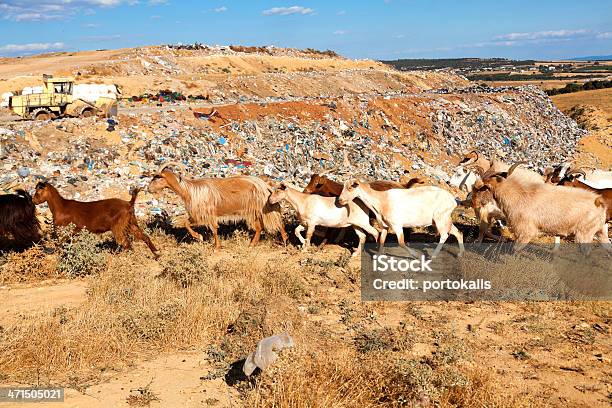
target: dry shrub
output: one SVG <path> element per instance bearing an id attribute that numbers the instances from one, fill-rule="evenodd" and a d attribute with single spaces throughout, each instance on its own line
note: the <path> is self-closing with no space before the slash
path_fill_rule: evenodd
<path id="1" fill-rule="evenodd" d="M 391 353 L 370 353 L 362 354 L 350 351 L 339 344 L 316 347 L 326 352 L 318 352 L 302 349 L 283 353 L 273 368 L 263 372 L 254 388 L 246 392 L 245 399 L 246 406 L 259 407 L 375 407 L 390 406 L 497 407 L 507 407 L 530 406 L 530 402 L 508 396 L 502 386 L 481 371 L 476 371 L 463 366 L 433 366 L 423 361 L 402 359 Z"/>
<path id="2" fill-rule="evenodd" d="M 168 278 L 185 288 L 201 280 L 208 272 L 208 267 L 206 259 L 203 254 L 201 245 L 195 244 L 189 245 L 180 245 L 175 251 L 169 252 L 165 252 L 160 260 L 161 272 L 160 277 Z"/>
<path id="3" fill-rule="evenodd" d="M 98 245 L 102 242 L 99 236 L 84 229 L 75 234 L 69 233 L 69 237 L 60 236 L 60 259 L 57 265 L 57 270 L 61 273 L 71 278 L 85 276 L 91 274 L 97 274 L 106 267 L 106 252 Z"/>
<path id="4" fill-rule="evenodd" d="M 182 310 L 182 306 L 174 302 L 169 302 L 162 305 L 156 310 L 149 310 L 142 308 L 129 311 L 119 317 L 122 325 L 132 338 L 148 340 L 157 340 L 161 338 L 169 324 L 176 320 Z"/>
<path id="5" fill-rule="evenodd" d="M 57 259 L 56 255 L 47 254 L 42 246 L 34 246 L 20 253 L 13 252 L 0 255 L 0 284 L 12 283 L 16 282 L 37 281 L 59 277 L 60 273 L 56 270 Z"/>
<path id="6" fill-rule="evenodd" d="M 151 389 L 149 384 L 146 386 L 141 388 L 135 389 L 130 391 L 130 395 L 126 399 L 128 405 L 133 406 L 142 407 L 146 407 L 150 406 L 152 402 L 160 400 L 155 393 Z"/>

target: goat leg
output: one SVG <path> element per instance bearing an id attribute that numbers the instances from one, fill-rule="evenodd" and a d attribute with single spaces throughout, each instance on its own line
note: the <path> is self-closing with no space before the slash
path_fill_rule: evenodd
<path id="1" fill-rule="evenodd" d="M 260 220 L 256 220 L 254 226 L 255 230 L 255 234 L 249 245 L 250 247 L 254 247 L 258 242 L 259 241 L 262 229 L 262 221 Z"/>
<path id="2" fill-rule="evenodd" d="M 359 227 L 355 225 L 354 224 L 353 228 L 359 239 L 358 247 L 355 250 L 351 255 L 351 257 L 356 257 L 361 251 L 366 240 L 366 233 Z"/>
<path id="3" fill-rule="evenodd" d="M 410 257 L 416 258 L 418 255 L 414 250 L 408 247 L 404 240 L 403 227 L 401 226 L 394 226 L 392 227 L 396 235 L 398 241 L 398 245 L 407 251 Z"/>
<path id="4" fill-rule="evenodd" d="M 307 230 L 306 237 L 306 241 L 303 248 L 304 251 L 308 249 L 309 248 L 312 236 L 314 233 L 316 225 L 309 225 Z"/>
<path id="5" fill-rule="evenodd" d="M 134 236 L 138 239 L 146 243 L 146 244 L 153 254 L 156 259 L 159 257 L 159 252 L 154 245 L 151 240 L 149 236 L 142 231 L 138 226 L 137 224 L 132 223 L 130 226 L 131 231 Z"/>
<path id="6" fill-rule="evenodd" d="M 221 245 L 220 246 L 220 241 L 218 235 L 218 225 L 216 224 L 212 226 L 211 225 L 212 234 L 213 232 L 214 244 L 214 250 L 216 251 L 220 249 Z"/>
<path id="7" fill-rule="evenodd" d="M 280 232 L 284 247 L 285 245 L 286 247 L 288 240 L 288 236 L 285 229 L 284 223 L 281 222 L 280 228 Z"/>
<path id="8" fill-rule="evenodd" d="M 380 233 L 379 240 L 379 245 L 378 254 L 382 254 L 383 252 L 384 246 L 388 232 L 388 230 L 387 228 L 383 228 Z"/>
<path id="9" fill-rule="evenodd" d="M 185 227 L 191 236 L 197 240 L 201 242 L 203 242 L 203 238 L 201 234 L 198 233 L 192 229 L 191 224 L 189 220 L 187 220 L 185 224 Z"/>

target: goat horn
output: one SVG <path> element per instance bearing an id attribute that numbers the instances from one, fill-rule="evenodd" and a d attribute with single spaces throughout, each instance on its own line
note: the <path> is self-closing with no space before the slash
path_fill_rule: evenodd
<path id="1" fill-rule="evenodd" d="M 173 166 L 177 166 L 182 169 L 180 170 L 186 171 L 186 167 L 183 163 L 172 161 L 171 162 L 167 162 L 162 164 L 158 170 L 158 173 L 160 173 L 168 167 Z"/>
<path id="2" fill-rule="evenodd" d="M 575 174 L 579 174 L 586 178 L 587 176 L 585 171 L 581 169 L 576 169 L 578 170 L 572 170 L 571 172 L 567 173 L 567 177 L 568 176 Z"/>
<path id="3" fill-rule="evenodd" d="M 475 150 L 473 150 L 471 151 L 465 155 L 464 159 L 470 156 L 474 156 L 466 160 L 464 164 L 471 164 L 480 160 L 480 154 Z"/>
<path id="4" fill-rule="evenodd" d="M 514 171 L 517 167 L 523 164 L 525 164 L 525 162 L 518 162 L 514 164 L 509 168 L 509 169 L 507 173 L 507 177 L 509 177 Z"/>
<path id="5" fill-rule="evenodd" d="M 559 174 L 559 179 L 563 179 L 564 178 L 566 173 L 570 166 L 570 163 L 564 163 L 561 167 Z"/>
<path id="6" fill-rule="evenodd" d="M 468 172 L 464 177 L 461 182 L 458 188 L 460 189 L 458 190 L 462 190 L 465 185 L 466 181 L 470 174 L 470 172 Z"/>

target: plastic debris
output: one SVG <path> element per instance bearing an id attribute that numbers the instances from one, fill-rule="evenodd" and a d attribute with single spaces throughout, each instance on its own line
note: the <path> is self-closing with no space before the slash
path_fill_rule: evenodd
<path id="1" fill-rule="evenodd" d="M 294 342 L 291 336 L 287 333 L 283 333 L 279 335 L 275 335 L 262 339 L 258 344 L 256 350 L 246 357 L 243 367 L 243 371 L 245 375 L 249 376 L 254 372 L 256 368 L 263 370 L 267 369 L 270 365 L 274 363 L 278 357 L 278 352 L 286 348 L 290 348 L 294 346 Z"/>

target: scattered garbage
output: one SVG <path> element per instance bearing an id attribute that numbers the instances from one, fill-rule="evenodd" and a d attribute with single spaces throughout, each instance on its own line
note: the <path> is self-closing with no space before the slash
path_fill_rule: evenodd
<path id="1" fill-rule="evenodd" d="M 255 351 L 248 355 L 244 362 L 243 369 L 244 374 L 248 376 L 252 375 L 256 368 L 263 370 L 267 369 L 270 365 L 274 363 L 278 357 L 278 353 L 285 348 L 290 348 L 294 346 L 293 338 L 287 333 L 283 333 L 279 335 L 274 335 L 263 339 L 259 342 Z"/>
<path id="2" fill-rule="evenodd" d="M 388 180 L 397 180 L 420 175 L 441 183 L 447 182 L 454 167 L 452 159 L 474 149 L 484 154 L 502 157 L 508 162 L 527 161 L 531 167 L 539 169 L 562 162 L 573 155 L 578 140 L 586 134 L 574 121 L 561 113 L 544 93 L 534 87 L 507 88 L 474 87 L 453 92 L 433 91 L 411 95 L 390 94 L 347 96 L 340 98 L 276 102 L 272 97 L 259 104 L 190 109 L 186 101 L 178 101 L 171 109 L 134 111 L 122 109 L 118 119 L 105 120 L 98 118 L 62 118 L 51 122 L 33 121 L 9 123 L 0 127 L 0 185 L 19 175 L 22 183 L 30 188 L 40 179 L 49 179 L 68 196 L 78 194 L 80 200 L 95 200 L 124 194 L 136 185 L 144 187 L 162 163 L 179 162 L 186 168 L 181 172 L 188 177 L 223 177 L 236 174 L 248 174 L 305 185 L 312 174 L 327 169 L 335 169 L 329 176 L 340 181 L 353 177 Z M 173 195 L 152 196 L 143 190 L 135 207 L 138 215 L 159 214 L 162 209 L 174 217 L 184 213 L 183 205 L 177 205 Z M 402 105 L 395 111 L 390 109 L 395 105 Z"/>
<path id="3" fill-rule="evenodd" d="M 106 130 L 109 132 L 111 132 L 115 130 L 115 126 L 119 123 L 113 119 L 109 119 L 107 120 L 108 126 Z"/>

